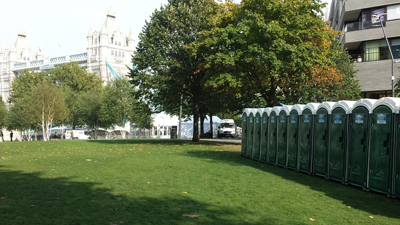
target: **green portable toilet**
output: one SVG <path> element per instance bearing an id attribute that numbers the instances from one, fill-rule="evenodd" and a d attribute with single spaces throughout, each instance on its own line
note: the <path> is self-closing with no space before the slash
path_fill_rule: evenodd
<path id="1" fill-rule="evenodd" d="M 271 164 L 276 165 L 277 161 L 276 163 L 277 157 L 276 159 L 277 153 L 277 126 L 280 108 L 282 108 L 280 106 L 276 106 L 272 108 L 271 113 L 269 118 L 268 129 L 268 137 L 267 156 L 267 162 Z"/>
<path id="2" fill-rule="evenodd" d="M 327 177 L 328 173 L 328 167 L 327 162 L 328 164 L 329 140 L 329 118 L 331 113 L 332 107 L 336 102 L 322 102 L 318 107 L 315 119 L 315 124 L 314 143 L 315 149 L 314 147 L 313 173 L 316 175 Z"/>
<path id="3" fill-rule="evenodd" d="M 305 105 L 297 104 L 292 107 L 292 108 L 289 113 L 288 119 L 287 140 L 287 168 L 291 169 L 298 170 L 298 159 L 300 131 L 299 128 L 299 119 Z"/>
<path id="4" fill-rule="evenodd" d="M 246 156 L 247 144 L 248 128 L 247 123 L 250 112 L 250 110 L 249 108 L 245 108 L 242 114 L 242 130 L 241 147 L 241 154 L 242 156 Z"/>
<path id="5" fill-rule="evenodd" d="M 270 113 L 272 108 L 264 108 L 262 111 L 261 126 L 260 145 L 260 161 L 263 162 L 267 162 L 267 155 L 268 137 L 268 121 Z"/>
<path id="6" fill-rule="evenodd" d="M 320 103 L 309 103 L 305 105 L 305 106 L 300 117 L 299 125 L 300 133 L 300 146 L 298 160 L 299 170 L 306 173 L 311 174 L 312 172 L 313 158 L 314 150 L 313 152 L 314 146 L 314 128 L 315 116 L 317 112 L 317 109 Z"/>
<path id="7" fill-rule="evenodd" d="M 396 127 L 396 133 L 395 131 L 396 137 L 396 147 L 394 153 L 395 160 L 394 173 L 394 196 L 399 197 L 400 197 L 400 106 L 399 106 L 396 111 L 396 123 L 395 121 Z"/>
<path id="8" fill-rule="evenodd" d="M 395 114 L 400 104 L 400 98 L 380 98 L 373 106 L 371 129 L 370 145 L 368 161 L 367 189 L 391 195 L 393 190 L 393 180 L 394 158 L 394 128 Z"/>
<path id="9" fill-rule="evenodd" d="M 260 138 L 261 132 L 261 125 L 262 121 L 261 116 L 262 118 L 263 109 L 257 109 L 255 112 L 254 124 L 253 139 L 253 154 L 252 159 L 256 160 L 260 160 L 260 142 L 261 136 Z"/>
<path id="10" fill-rule="evenodd" d="M 350 124 L 348 137 L 349 137 L 348 159 L 347 166 L 347 179 L 346 183 L 356 186 L 366 188 L 367 180 L 367 160 L 369 144 L 371 115 L 373 105 L 378 101 L 373 99 L 361 99 L 354 104 L 349 119 Z"/>
<path id="11" fill-rule="evenodd" d="M 330 119 L 329 138 L 330 142 L 328 158 L 328 178 L 339 181 L 345 183 L 347 163 L 348 136 L 349 122 L 348 116 L 352 111 L 355 101 L 339 101 L 333 105 Z"/>
<path id="12" fill-rule="evenodd" d="M 278 166 L 282 166 L 286 168 L 287 164 L 287 120 L 289 113 L 289 112 L 293 106 L 289 106 L 285 105 L 286 106 L 281 107 L 279 112 L 278 114 L 279 116 L 277 126 L 277 164 Z"/>
<path id="13" fill-rule="evenodd" d="M 247 135 L 247 146 L 246 155 L 248 158 L 252 158 L 253 154 L 253 149 L 254 131 L 254 123 L 256 112 L 257 109 L 250 109 L 249 111 L 249 115 L 247 123 L 247 130 L 248 128 Z"/>

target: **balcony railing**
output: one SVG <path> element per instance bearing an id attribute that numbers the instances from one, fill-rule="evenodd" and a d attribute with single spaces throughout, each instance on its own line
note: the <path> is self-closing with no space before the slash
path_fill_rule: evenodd
<path id="1" fill-rule="evenodd" d="M 381 24 L 373 24 L 370 22 L 356 22 L 352 23 L 347 23 L 344 28 L 343 33 L 354 31 L 369 29 L 376 28 L 380 28 L 381 26 Z M 383 23 L 384 27 L 385 27 L 385 22 L 384 25 Z"/>

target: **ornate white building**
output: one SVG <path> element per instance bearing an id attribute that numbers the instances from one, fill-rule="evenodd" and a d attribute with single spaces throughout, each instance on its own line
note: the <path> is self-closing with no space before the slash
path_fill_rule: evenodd
<path id="1" fill-rule="evenodd" d="M 131 67 L 131 56 L 134 50 L 134 40 L 132 34 L 132 30 L 130 30 L 129 36 L 125 36 L 121 31 L 115 17 L 114 13 L 109 12 L 106 19 L 101 28 L 100 31 L 92 31 L 91 27 L 88 32 L 87 41 L 88 46 L 87 49 L 87 68 L 88 72 L 93 72 L 98 74 L 105 82 L 105 83 L 112 79 L 112 73 L 108 70 L 105 62 L 107 61 L 119 75 L 127 74 L 128 72 L 127 65 Z"/>
<path id="2" fill-rule="evenodd" d="M 28 42 L 25 32 L 20 32 L 14 44 L 7 48 L 2 48 L 0 52 L 0 93 L 2 100 L 6 102 L 11 92 L 11 85 L 13 80 L 19 77 L 20 72 L 26 69 L 38 71 L 48 70 L 54 68 L 58 65 L 71 62 L 78 62 L 81 67 L 87 68 L 88 72 L 97 73 L 103 80 L 105 85 L 111 79 L 113 79 L 113 75 L 106 65 L 106 61 L 120 76 L 126 75 L 128 72 L 127 66 L 131 67 L 131 56 L 134 50 L 134 40 L 132 36 L 132 30 L 130 31 L 129 36 L 125 36 L 121 31 L 115 17 L 114 13 L 110 11 L 107 15 L 106 19 L 101 27 L 100 31 L 89 29 L 87 40 L 87 52 L 70 55 L 51 58 L 43 54 L 38 47 L 36 51 L 32 49 Z"/>

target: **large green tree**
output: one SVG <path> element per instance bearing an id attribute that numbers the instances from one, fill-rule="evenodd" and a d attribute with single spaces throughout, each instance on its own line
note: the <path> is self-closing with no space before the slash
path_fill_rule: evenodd
<path id="1" fill-rule="evenodd" d="M 62 122 L 71 124 L 74 130 L 76 126 L 86 125 L 82 119 L 79 115 L 79 111 L 84 110 L 80 107 L 86 107 L 80 96 L 81 93 L 87 92 L 93 90 L 99 90 L 103 88 L 102 84 L 103 82 L 101 78 L 97 74 L 93 73 L 89 73 L 85 68 L 80 67 L 78 63 L 70 63 L 66 64 L 63 64 L 49 71 L 51 79 L 54 83 L 63 88 L 66 95 L 66 102 L 68 107 L 69 115 L 67 119 Z"/>
<path id="2" fill-rule="evenodd" d="M 342 93 L 350 93 L 342 90 L 358 89 L 357 84 L 351 80 L 353 78 L 351 74 L 348 76 L 343 74 L 335 57 L 342 56 L 343 51 L 333 47 L 336 38 L 339 34 L 328 27 L 321 17 L 321 9 L 324 5 L 318 0 L 266 0 L 262 1 L 256 0 L 243 0 L 238 7 L 227 4 L 223 11 L 223 16 L 214 17 L 215 27 L 205 33 L 199 41 L 203 47 L 212 50 L 206 66 L 214 71 L 208 82 L 211 86 L 229 85 L 234 86 L 240 84 L 254 100 L 259 96 L 264 100 L 266 106 L 274 106 L 280 103 L 287 104 L 306 103 L 312 101 L 322 101 L 348 97 Z M 348 58 L 341 62 L 347 62 Z M 353 97 L 352 92 L 348 96 Z"/>
<path id="3" fill-rule="evenodd" d="M 212 0 L 169 0 L 167 5 L 162 7 L 153 13 L 149 22 L 147 22 L 139 36 L 140 40 L 132 60 L 136 68 L 130 71 L 130 75 L 133 84 L 139 88 L 138 97 L 144 96 L 158 111 L 165 111 L 168 113 L 178 115 L 181 102 L 181 94 L 183 97 L 183 109 L 184 115 L 188 116 L 193 115 L 193 141 L 199 141 L 198 129 L 198 125 L 200 110 L 207 98 L 204 87 L 204 80 L 207 71 L 199 69 L 205 62 L 205 57 L 204 52 L 194 51 L 189 45 L 197 40 L 203 31 L 211 28 L 207 19 L 217 11 L 218 5 Z"/>

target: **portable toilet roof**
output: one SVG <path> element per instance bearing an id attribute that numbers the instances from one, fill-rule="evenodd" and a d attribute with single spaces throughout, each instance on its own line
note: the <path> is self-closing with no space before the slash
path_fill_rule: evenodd
<path id="1" fill-rule="evenodd" d="M 327 110 L 328 114 L 331 114 L 333 106 L 336 102 L 324 102 L 322 103 L 318 106 L 317 111 L 322 108 Z"/>
<path id="2" fill-rule="evenodd" d="M 389 107 L 392 111 L 392 113 L 397 113 L 399 112 L 400 104 L 400 98 L 392 97 L 385 97 L 378 100 L 378 101 L 374 103 L 372 111 L 376 109 L 375 108 L 381 105 L 384 105 Z"/>
<path id="3" fill-rule="evenodd" d="M 356 102 L 357 101 L 349 101 L 341 100 L 343 101 L 339 101 L 335 103 L 332 107 L 332 111 L 336 108 L 342 108 L 344 110 L 346 114 L 351 114 L 353 107 Z"/>
<path id="4" fill-rule="evenodd" d="M 253 114 L 253 116 L 255 116 L 258 110 L 258 108 L 254 108 L 250 109 L 250 114 L 248 115 Z"/>
<path id="5" fill-rule="evenodd" d="M 299 116 L 300 115 L 301 115 L 303 110 L 305 106 L 304 104 L 297 104 L 293 106 L 291 110 L 291 111 L 296 110 Z"/>
<path id="6" fill-rule="evenodd" d="M 270 112 L 271 114 L 273 108 L 271 107 L 266 107 L 268 108 L 264 108 L 264 112 L 266 112 L 268 116 L 270 116 Z"/>
<path id="7" fill-rule="evenodd" d="M 279 114 L 282 109 L 282 106 L 275 106 L 273 107 L 271 113 L 273 111 L 277 114 L 275 115 L 279 115 Z"/>
<path id="8" fill-rule="evenodd" d="M 313 115 L 315 115 L 317 111 L 320 104 L 321 103 L 309 103 L 305 105 L 303 109 L 303 111 L 306 109 L 310 109 L 310 111 L 311 111 Z"/>
<path id="9" fill-rule="evenodd" d="M 357 101 L 356 102 L 353 106 L 353 110 L 358 107 L 361 106 L 366 107 L 370 114 L 372 114 L 373 110 L 373 105 L 379 100 L 373 99 L 361 99 Z"/>
<path id="10" fill-rule="evenodd" d="M 283 109 L 286 113 L 286 115 L 290 115 L 290 112 L 293 107 L 292 105 L 285 105 L 282 107 L 282 111 Z"/>
<path id="11" fill-rule="evenodd" d="M 257 109 L 255 114 L 259 113 L 259 114 L 261 117 L 264 112 L 264 108 L 260 108 L 258 109 Z"/>
<path id="12" fill-rule="evenodd" d="M 254 114 L 254 111 L 258 109 L 256 108 L 248 108 L 244 109 L 244 112 L 242 113 L 246 113 L 247 116 L 249 116 L 251 112 L 252 113 Z"/>

